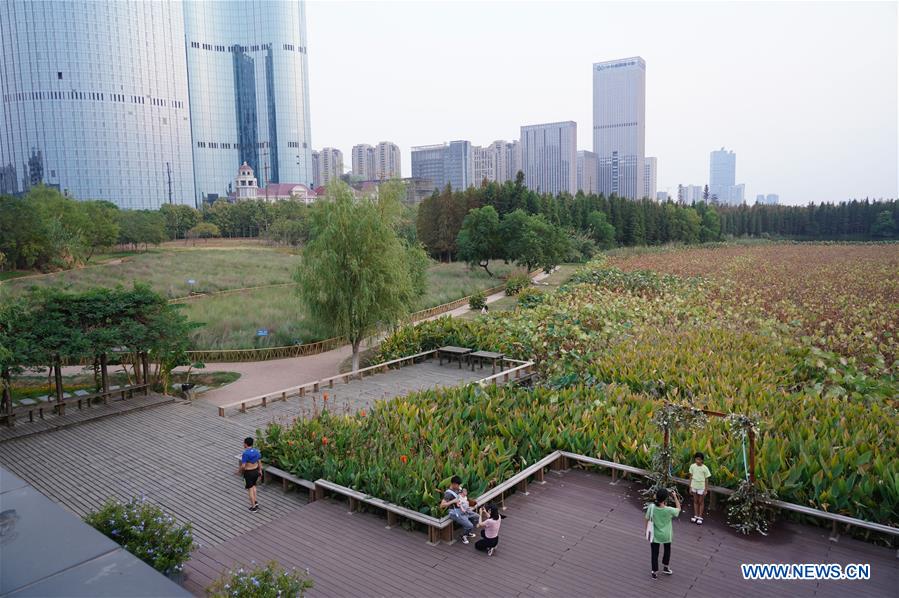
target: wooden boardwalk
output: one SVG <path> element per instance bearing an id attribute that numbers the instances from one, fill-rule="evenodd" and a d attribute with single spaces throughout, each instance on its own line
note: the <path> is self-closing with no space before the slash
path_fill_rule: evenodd
<path id="1" fill-rule="evenodd" d="M 152 393 L 146 396 L 142 395 L 123 400 L 112 400 L 107 404 L 97 404 L 79 409 L 76 404 L 69 402 L 66 406 L 66 413 L 61 416 L 53 415 L 52 410 L 53 403 L 46 403 L 45 416 L 42 420 L 35 412 L 34 421 L 28 421 L 27 415 L 18 417 L 14 426 L 0 426 L 0 442 L 56 430 L 92 421 L 173 402 L 175 400 L 170 396 Z"/>
<path id="2" fill-rule="evenodd" d="M 283 401 L 270 401 L 266 407 L 258 406 L 250 408 L 244 413 L 228 410 L 227 418 L 242 422 L 254 429 L 263 427 L 271 421 L 287 422 L 298 417 L 308 417 L 315 409 L 321 410 L 324 404 L 324 394 L 328 396 L 328 408 L 333 412 L 355 412 L 363 408 L 368 409 L 378 400 L 387 400 L 425 389 L 458 386 L 488 377 L 492 372 L 489 365 L 482 369 L 477 368 L 473 371 L 468 367 L 459 368 L 457 364 L 445 364 L 440 367 L 435 359 L 373 375 L 357 380 L 352 380 L 348 383 L 336 382 L 333 388 L 326 387 L 315 393 L 309 393 L 304 397 L 293 397 Z"/>
<path id="3" fill-rule="evenodd" d="M 625 481 L 613 486 L 605 475 L 573 470 L 562 474 L 548 473 L 546 485 L 530 484 L 528 495 L 515 495 L 508 500 L 497 555 L 489 557 L 463 544 L 427 546 L 425 533 L 385 528 L 386 520 L 374 514 L 348 514 L 345 503 L 329 500 L 314 502 L 247 534 L 241 534 L 220 545 L 197 550 L 188 565 L 186 588 L 198 596 L 226 567 L 275 559 L 287 567 L 308 568 L 316 586 L 309 596 L 519 596 L 523 597 L 638 596 L 895 596 L 899 575 L 894 551 L 846 538 L 832 544 L 823 529 L 780 523 L 769 538 L 744 538 L 723 524 L 717 512 L 701 527 L 691 524 L 685 512 L 675 524 L 671 566 L 675 575 L 650 580 L 649 548 L 642 536 L 642 511 L 634 489 Z M 856 582 L 752 582 L 741 579 L 739 563 L 770 563 L 871 563 L 872 580 Z"/>

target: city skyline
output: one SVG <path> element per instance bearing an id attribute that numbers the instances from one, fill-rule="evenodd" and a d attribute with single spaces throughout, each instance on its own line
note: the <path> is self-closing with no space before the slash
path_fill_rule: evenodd
<path id="1" fill-rule="evenodd" d="M 519 3 L 513 12 L 509 3 L 357 3 L 347 12 L 345 4 L 309 2 L 308 8 L 314 148 L 327 145 L 348 151 L 362 139 L 389 138 L 400 146 L 404 172 L 410 172 L 410 147 L 465 138 L 483 146 L 493 139 L 515 139 L 522 124 L 574 120 L 584 132 L 592 128 L 592 63 L 639 55 L 646 61 L 646 155 L 658 158 L 657 189 L 676 197 L 679 182 L 708 183 L 709 152 L 724 145 L 740 154 L 740 182 L 745 181 L 747 199 L 774 188 L 786 204 L 897 196 L 896 101 L 896 7 L 888 4 L 768 3 L 727 5 L 704 3 L 552 3 Z M 542 39 L 542 44 L 517 46 L 514 60 L 504 60 L 502 70 L 475 70 L 482 44 L 495 30 L 512 27 L 521 39 Z M 354 55 L 374 46 L 403 57 L 396 69 L 362 72 L 353 66 Z M 408 21 L 442 23 L 441 31 L 409 29 Z M 669 35 L 675 29 L 702 30 L 704 35 L 691 39 Z M 367 90 L 367 110 L 359 111 L 355 99 L 359 89 Z M 854 157 L 859 148 L 878 158 L 863 164 Z M 592 150 L 589 134 L 582 135 L 577 150 Z M 333 72 L 352 72 L 354 76 L 335 81 Z M 877 94 L 856 94 L 859 89 L 878 89 Z M 720 25 L 740 21 L 741 28 Z M 450 43 L 453 36 L 469 43 Z"/>

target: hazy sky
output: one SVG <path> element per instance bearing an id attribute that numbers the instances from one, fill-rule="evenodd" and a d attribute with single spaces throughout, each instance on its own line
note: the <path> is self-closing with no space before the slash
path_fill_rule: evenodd
<path id="1" fill-rule="evenodd" d="M 403 176 L 411 176 L 409 147 L 459 139 L 481 146 L 498 139 L 518 139 L 520 125 L 573 119 L 578 125 L 578 148 L 592 150 L 592 62 L 639 55 L 647 62 L 646 155 L 659 157 L 658 189 L 675 193 L 678 184 L 707 184 L 710 151 L 724 146 L 737 152 L 737 182 L 746 184 L 746 198 L 753 202 L 757 193 L 779 193 L 782 202 L 837 201 L 852 197 L 896 197 L 899 178 L 897 147 L 897 2 L 424 2 L 308 2 L 307 17 L 313 146 L 341 148 L 348 170 L 352 145 L 390 139 L 403 151 Z"/>

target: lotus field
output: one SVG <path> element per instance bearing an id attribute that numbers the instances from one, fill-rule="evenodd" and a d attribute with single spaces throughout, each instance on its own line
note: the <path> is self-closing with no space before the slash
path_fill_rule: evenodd
<path id="1" fill-rule="evenodd" d="M 890 525 L 899 525 L 899 434 L 896 325 L 899 309 L 899 245 L 799 245 L 773 244 L 674 249 L 615 254 L 587 265 L 559 290 L 530 298 L 525 307 L 472 320 L 443 319 L 401 329 L 382 344 L 380 357 L 386 360 L 449 344 L 504 352 L 511 357 L 537 360 L 541 381 L 533 388 L 462 388 L 418 393 L 353 415 L 322 413 L 287 427 L 271 426 L 261 434 L 265 457 L 306 479 L 324 478 L 420 511 L 438 514 L 439 490 L 457 472 L 476 495 L 557 448 L 650 469 L 661 434 L 651 419 L 664 399 L 701 408 L 751 415 L 760 421 L 755 474 L 762 489 L 773 490 L 781 500 Z M 714 419 L 701 429 L 676 429 L 671 440 L 675 474 L 685 476 L 693 451 L 703 451 L 716 484 L 735 488 L 747 474 L 740 436 L 732 433 L 724 421 Z"/>

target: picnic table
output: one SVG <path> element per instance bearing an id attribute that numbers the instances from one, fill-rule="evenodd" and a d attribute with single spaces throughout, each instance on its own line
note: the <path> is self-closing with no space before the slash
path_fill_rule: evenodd
<path id="1" fill-rule="evenodd" d="M 437 349 L 439 365 L 442 365 L 444 356 L 446 356 L 448 361 L 451 361 L 457 358 L 460 370 L 462 367 L 462 360 L 468 355 L 472 353 L 472 349 L 468 348 L 452 346 L 445 346 Z"/>
<path id="2" fill-rule="evenodd" d="M 480 363 L 480 369 L 483 369 L 485 361 L 490 361 L 492 365 L 492 374 L 496 374 L 496 369 L 497 363 L 502 361 L 505 357 L 504 354 L 490 351 L 476 351 L 469 354 L 468 358 L 471 365 L 471 370 L 474 371 L 475 367 L 475 359 Z"/>

